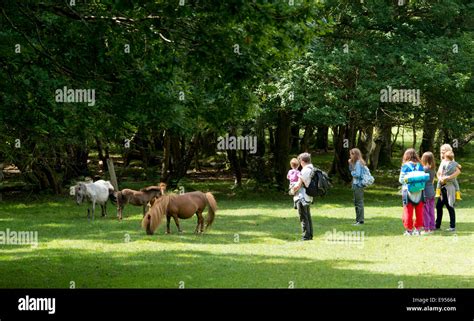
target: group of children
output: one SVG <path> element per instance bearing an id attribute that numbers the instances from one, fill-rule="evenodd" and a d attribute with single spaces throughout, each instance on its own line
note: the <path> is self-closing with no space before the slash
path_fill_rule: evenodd
<path id="1" fill-rule="evenodd" d="M 430 234 L 441 228 L 443 212 L 443 207 L 447 208 L 450 218 L 450 226 L 448 231 L 455 231 L 455 214 L 454 205 L 457 200 L 461 200 L 461 195 L 457 177 L 460 173 L 461 166 L 454 159 L 454 154 L 450 145 L 446 144 L 441 147 L 441 163 L 437 171 L 435 158 L 432 152 L 425 152 L 420 159 L 415 149 L 409 148 L 404 152 L 399 180 L 402 185 L 402 192 L 403 214 L 402 219 L 405 230 L 404 235 L 420 235 L 423 229 L 425 234 Z M 362 183 L 362 173 L 366 164 L 359 149 L 355 148 L 350 150 L 349 169 L 353 178 L 352 183 L 356 221 L 354 225 L 364 224 L 364 187 Z M 291 169 L 287 175 L 290 185 L 290 194 L 300 177 L 300 173 L 298 169 L 300 165 L 297 159 L 293 158 L 290 162 Z M 424 186 L 418 190 L 410 189 L 408 177 L 410 172 L 417 172 L 424 176 Z M 435 220 L 435 200 L 437 196 L 436 210 L 437 214 Z M 435 190 L 434 183 L 435 176 L 438 180 Z M 415 220 L 413 220 L 413 212 L 415 212 Z"/>
<path id="2" fill-rule="evenodd" d="M 460 189 L 457 177 L 460 173 L 461 166 L 454 159 L 454 154 L 450 145 L 446 144 L 441 147 L 441 164 L 436 172 L 436 164 L 434 155 L 430 152 L 425 152 L 420 159 L 413 148 L 407 149 L 404 154 L 402 167 L 400 172 L 399 181 L 402 185 L 403 216 L 402 218 L 405 231 L 404 235 L 420 235 L 423 229 L 425 234 L 430 234 L 441 228 L 443 212 L 443 207 L 447 207 L 450 218 L 450 226 L 447 230 L 453 232 L 456 230 L 455 223 L 455 214 L 454 205 L 456 201 L 461 199 Z M 422 171 L 429 174 L 429 178 L 425 183 L 424 189 L 420 191 L 410 192 L 407 174 L 413 171 Z M 439 197 L 436 206 L 437 215 L 435 220 L 435 198 Z M 435 175 L 438 179 L 436 189 L 434 187 L 434 183 Z M 415 219 L 413 222 L 413 210 L 415 213 Z"/>

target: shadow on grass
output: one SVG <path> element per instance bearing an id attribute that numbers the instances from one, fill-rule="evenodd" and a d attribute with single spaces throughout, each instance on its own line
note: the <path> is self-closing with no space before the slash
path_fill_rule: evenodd
<path id="1" fill-rule="evenodd" d="M 3 276 L 0 280 L 0 288 L 68 288 L 72 279 L 78 288 L 177 288 L 180 284 L 188 288 L 288 288 L 290 282 L 297 288 L 397 288 L 402 281 L 405 288 L 459 287 L 472 287 L 472 277 L 457 275 L 410 275 L 372 272 L 368 270 L 372 262 L 357 260 L 322 260 L 283 256 L 261 255 L 219 254 L 205 251 L 167 251 L 163 249 L 145 250 L 135 253 L 103 253 L 86 250 L 69 250 L 43 249 L 34 254 L 17 253 L 14 260 L 0 262 L 0 267 Z"/>
<path id="2" fill-rule="evenodd" d="M 153 236 L 148 236 L 141 228 L 141 214 L 129 217 L 120 222 L 114 217 L 103 218 L 99 217 L 94 221 L 90 221 L 76 213 L 70 217 L 60 217 L 55 219 L 51 215 L 41 216 L 41 220 L 33 219 L 31 215 L 15 213 L 15 220 L 0 221 L 0 230 L 7 229 L 21 231 L 38 231 L 39 241 L 44 242 L 59 240 L 88 240 L 100 243 L 122 243 L 127 239 L 148 239 L 163 243 L 229 244 L 234 244 L 236 236 L 242 241 L 248 243 L 265 243 L 271 240 L 289 242 L 299 240 L 301 233 L 300 225 L 296 209 L 287 209 L 292 216 L 276 216 L 260 214 L 244 215 L 232 215 L 227 213 L 221 216 L 217 215 L 214 225 L 202 235 L 193 234 L 197 222 L 194 217 L 187 220 L 179 220 L 184 233 L 178 235 L 174 222 L 171 222 L 172 235 L 164 235 L 165 224 L 161 225 Z M 325 211 L 312 210 L 314 237 L 324 237 L 325 233 L 336 230 L 345 232 L 354 231 L 364 231 L 366 236 L 400 236 L 403 232 L 403 226 L 400 218 L 381 216 L 372 217 L 362 226 L 351 226 L 354 219 L 352 215 L 346 218 L 325 216 Z M 462 222 L 458 224 L 458 236 L 469 235 L 474 229 L 474 223 Z M 446 232 L 436 234 L 445 235 L 453 235 Z M 8 219 L 12 217 L 4 217 Z"/>

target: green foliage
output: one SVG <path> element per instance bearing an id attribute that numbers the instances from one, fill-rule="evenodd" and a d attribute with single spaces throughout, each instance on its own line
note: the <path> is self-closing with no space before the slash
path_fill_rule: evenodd
<path id="1" fill-rule="evenodd" d="M 0 160 L 17 164 L 24 171 L 29 171 L 34 164 L 45 163 L 67 176 L 62 164 L 74 161 L 79 151 L 85 152 L 96 147 L 96 140 L 104 141 L 105 146 L 123 150 L 123 140 L 142 135 L 156 141 L 166 129 L 181 137 L 181 149 L 186 151 L 193 136 L 205 132 L 223 134 L 236 127 L 254 132 L 259 128 L 275 128 L 278 112 L 289 113 L 293 126 L 353 126 L 357 129 L 384 124 L 421 126 L 430 113 L 437 116 L 436 127 L 446 138 L 461 137 L 473 131 L 473 63 L 474 59 L 473 24 L 473 7 L 468 0 L 431 1 L 413 0 L 400 7 L 395 0 L 373 1 L 318 1 L 300 0 L 291 5 L 285 1 L 236 1 L 186 2 L 184 6 L 168 1 L 137 2 L 121 1 L 79 2 L 73 7 L 51 1 L 6 2 L 0 13 L 0 63 L 2 70 L 0 74 L 0 137 Z M 387 87 L 421 89 L 421 105 L 380 103 L 380 90 Z M 54 101 L 54 91 L 63 87 L 96 90 L 96 104 L 63 104 Z M 13 148 L 16 139 L 21 140 L 22 148 Z M 14 52 L 18 43 L 22 53 Z"/>

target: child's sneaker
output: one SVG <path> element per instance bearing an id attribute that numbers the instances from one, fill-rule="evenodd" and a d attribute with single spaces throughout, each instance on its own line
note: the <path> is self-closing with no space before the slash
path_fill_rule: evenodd
<path id="1" fill-rule="evenodd" d="M 456 200 L 462 200 L 460 191 L 456 191 L 455 196 L 456 194 Z"/>
<path id="2" fill-rule="evenodd" d="M 412 235 L 412 231 L 408 230 L 407 229 L 403 235 L 406 236 L 411 236 Z"/>
<path id="3" fill-rule="evenodd" d="M 414 230 L 412 233 L 412 235 L 416 236 L 420 236 L 421 234 L 420 230 Z"/>
<path id="4" fill-rule="evenodd" d="M 435 197 L 440 197 L 441 192 L 439 188 L 437 188 L 436 191 Z"/>
<path id="5" fill-rule="evenodd" d="M 457 230 L 454 228 L 449 228 L 445 231 L 451 232 L 455 232 Z"/>

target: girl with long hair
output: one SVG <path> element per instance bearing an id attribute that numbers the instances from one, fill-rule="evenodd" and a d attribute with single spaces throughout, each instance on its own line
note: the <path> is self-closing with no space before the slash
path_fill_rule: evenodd
<path id="1" fill-rule="evenodd" d="M 402 185 L 402 192 L 403 214 L 402 219 L 405 230 L 404 235 L 420 235 L 423 224 L 424 191 L 412 192 L 408 191 L 408 183 L 405 177 L 408 173 L 415 171 L 424 171 L 423 167 L 415 149 L 409 148 L 404 153 L 402 161 L 402 166 L 400 172 L 399 181 Z M 415 211 L 415 221 L 413 221 L 413 211 Z"/>
<path id="2" fill-rule="evenodd" d="M 366 163 L 363 158 L 361 152 L 358 148 L 354 148 L 350 150 L 349 169 L 353 178 L 352 182 L 353 198 L 356 216 L 356 221 L 354 225 L 364 224 L 364 188 L 362 184 L 362 178 L 364 167 Z"/>

